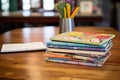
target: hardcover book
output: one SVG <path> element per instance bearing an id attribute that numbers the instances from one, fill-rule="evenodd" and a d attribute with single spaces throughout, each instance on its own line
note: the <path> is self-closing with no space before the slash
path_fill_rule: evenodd
<path id="1" fill-rule="evenodd" d="M 73 60 L 61 58 L 53 58 L 45 57 L 45 61 L 56 62 L 62 63 L 73 64 L 81 65 L 92 66 L 98 66 L 98 67 L 102 66 L 109 57 L 111 54 L 108 55 L 104 58 L 99 61 L 101 62 L 95 63 L 89 61 L 77 60 Z"/>
<path id="2" fill-rule="evenodd" d="M 91 47 L 90 45 L 86 45 L 86 46 L 84 44 L 81 44 L 79 46 L 75 46 L 75 44 L 74 43 L 66 43 L 69 44 L 69 46 L 66 45 L 63 45 L 63 44 L 66 44 L 65 42 L 55 42 L 56 44 L 53 44 L 54 42 L 53 43 L 49 42 L 47 45 L 48 48 L 60 48 L 60 49 L 75 49 L 75 50 L 87 50 L 87 51 L 101 51 L 101 52 L 104 52 L 107 51 L 107 49 L 109 49 L 109 47 L 111 47 L 112 46 L 112 42 L 109 42 L 109 43 L 105 44 L 104 48 L 103 46 L 94 46 L 93 44 Z M 59 43 L 59 45 L 57 45 L 57 43 Z M 74 44 L 74 46 L 72 44 Z M 71 45 L 70 44 L 71 44 Z M 77 45 L 77 44 L 76 45 Z M 81 46 L 80 46 L 81 45 Z"/>
<path id="3" fill-rule="evenodd" d="M 52 52 L 57 52 L 70 53 L 83 54 L 87 54 L 100 55 L 104 55 L 108 52 L 111 47 L 111 45 L 105 52 L 95 51 L 88 51 L 90 50 L 86 51 L 88 50 L 82 50 L 72 49 L 68 49 L 54 48 L 47 48 L 47 51 Z"/>
<path id="4" fill-rule="evenodd" d="M 47 42 L 48 47 L 49 45 L 58 46 L 64 46 L 77 47 L 85 47 L 98 48 L 105 48 L 108 44 L 112 43 L 111 39 L 110 41 L 108 41 L 102 45 L 97 45 L 83 44 L 73 43 L 69 42 L 65 42 L 55 41 L 51 41 Z"/>
<path id="5" fill-rule="evenodd" d="M 85 32 L 80 32 L 70 31 L 72 32 L 67 32 L 60 34 L 59 34 L 55 36 L 50 38 L 50 40 L 55 41 L 67 42 L 80 43 L 86 44 L 97 45 L 102 45 L 107 42 L 114 38 L 116 36 L 113 34 L 107 34 L 99 33 Z"/>
<path id="6" fill-rule="evenodd" d="M 89 61 L 77 60 L 73 60 L 61 58 L 55 58 L 45 57 L 45 61 L 56 62 L 62 63 L 75 64 L 80 65 L 93 66 L 98 66 L 98 67 L 102 66 L 109 57 L 111 54 L 107 55 L 105 58 L 101 59 L 98 63 L 96 63 Z"/>
<path id="7" fill-rule="evenodd" d="M 48 53 L 44 54 L 45 57 L 54 58 L 59 58 L 69 60 L 74 60 L 74 61 L 76 60 L 89 61 L 94 63 L 98 63 L 102 61 L 105 57 L 109 55 L 109 53 L 106 54 L 106 55 L 99 57 L 94 57 L 88 56 L 90 57 L 78 55 L 74 55 L 61 53 L 56 53 L 50 52 L 52 53 Z"/>
<path id="8" fill-rule="evenodd" d="M 108 55 L 110 53 L 108 52 L 104 55 L 91 54 L 84 54 L 80 53 L 78 54 L 74 53 L 70 53 L 58 52 L 47 52 L 44 54 L 49 54 L 47 55 L 52 54 L 53 56 L 53 54 L 57 55 L 61 55 L 64 56 L 62 55 L 67 56 L 75 56 L 73 55 L 77 56 L 81 56 L 91 58 L 96 58 L 96 59 L 104 57 Z"/>

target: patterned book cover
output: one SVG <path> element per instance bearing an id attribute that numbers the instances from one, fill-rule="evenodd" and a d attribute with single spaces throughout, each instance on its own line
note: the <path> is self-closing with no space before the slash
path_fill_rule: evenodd
<path id="1" fill-rule="evenodd" d="M 100 61 L 96 63 L 88 61 L 78 60 L 70 60 L 63 58 L 55 58 L 45 57 L 45 61 L 56 62 L 61 63 L 74 64 L 80 65 L 91 66 L 96 66 L 100 67 L 104 64 L 111 54 L 109 52 L 109 55 L 108 55 L 104 58 L 100 60 Z"/>
<path id="2" fill-rule="evenodd" d="M 56 53 L 50 52 L 52 53 L 48 52 L 49 53 L 45 53 L 44 56 L 44 57 L 55 58 L 59 58 L 68 60 L 72 60 L 77 61 L 75 60 L 79 61 L 79 60 L 83 61 L 87 61 L 95 63 L 103 62 L 102 61 L 105 57 L 109 55 L 109 53 L 106 54 L 106 55 L 99 57 L 93 57 L 89 56 L 89 57 L 77 55 L 66 54 L 62 53 L 64 54 L 60 53 Z"/>
<path id="3" fill-rule="evenodd" d="M 96 59 L 101 58 L 107 56 L 109 52 L 104 55 L 100 55 L 92 54 L 84 54 L 80 53 L 78 54 L 74 53 L 70 53 L 58 52 L 52 52 L 46 51 L 45 55 L 46 54 L 56 54 L 61 55 L 72 56 L 77 55 L 75 56 L 80 56 L 92 58 L 98 58 Z"/>
<path id="4" fill-rule="evenodd" d="M 56 36 L 50 38 L 50 40 L 57 41 L 69 42 L 78 43 L 88 44 L 95 45 L 102 45 L 108 41 L 114 38 L 116 36 L 113 34 L 107 34 L 99 33 L 85 32 L 79 32 L 71 31 L 73 32 L 68 32 L 56 35 Z"/>

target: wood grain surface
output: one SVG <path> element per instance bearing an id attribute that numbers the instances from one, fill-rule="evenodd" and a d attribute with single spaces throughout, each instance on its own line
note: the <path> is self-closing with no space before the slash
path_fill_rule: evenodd
<path id="1" fill-rule="evenodd" d="M 45 62 L 44 59 L 43 55 L 45 52 L 45 50 L 41 51 L 24 52 L 8 53 L 5 54 L 1 53 L 0 56 L 0 80 L 120 80 L 120 33 L 111 28 L 97 27 L 85 27 L 77 26 L 79 27 L 75 27 L 75 31 L 86 31 L 93 32 L 108 33 L 115 34 L 116 36 L 113 40 L 113 46 L 110 51 L 112 55 L 111 55 L 102 67 L 95 67 L 83 66 L 79 65 L 65 64 L 49 62 Z M 49 38 L 59 33 L 59 27 L 51 26 L 43 26 L 45 27 L 39 26 L 41 27 L 24 28 L 12 30 L 0 35 L 0 49 L 2 46 L 2 44 L 11 43 L 18 43 L 31 42 L 35 42 L 42 41 L 45 45 L 48 40 L 49 42 Z"/>

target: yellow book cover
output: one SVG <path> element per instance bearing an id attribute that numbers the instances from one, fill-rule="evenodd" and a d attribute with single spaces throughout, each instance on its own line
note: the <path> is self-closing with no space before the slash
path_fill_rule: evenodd
<path id="1" fill-rule="evenodd" d="M 70 31 L 72 32 L 67 32 L 60 34 L 59 34 L 55 36 L 50 38 L 50 40 L 54 41 L 67 42 L 80 43 L 85 44 L 98 45 L 102 45 L 108 41 L 113 39 L 115 36 L 114 34 L 110 34 L 100 33 L 86 32 L 80 32 Z"/>

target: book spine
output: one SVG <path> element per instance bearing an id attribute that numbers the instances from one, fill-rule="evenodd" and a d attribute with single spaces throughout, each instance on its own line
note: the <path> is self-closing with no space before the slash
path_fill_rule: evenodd
<path id="1" fill-rule="evenodd" d="M 79 65 L 92 66 L 98 66 L 98 67 L 102 66 L 102 64 L 98 64 L 90 63 L 80 62 L 72 61 L 68 61 L 59 59 L 49 58 L 45 58 L 46 61 L 55 62 L 61 63 L 74 64 Z"/>
<path id="2" fill-rule="evenodd" d="M 47 57 L 51 58 L 49 57 L 53 58 L 62 58 L 70 60 L 84 60 L 93 62 L 96 61 L 95 58 L 86 57 L 82 56 L 74 55 L 62 54 L 57 54 L 53 53 L 49 54 L 47 53 L 43 55 L 46 57 Z"/>
<path id="3" fill-rule="evenodd" d="M 57 52 L 52 52 L 46 51 L 45 55 L 46 54 L 51 54 L 64 55 L 75 56 L 73 55 L 78 56 L 80 56 L 92 58 L 98 58 L 96 59 L 101 58 L 106 56 L 110 53 L 106 53 L 105 55 L 99 55 L 87 54 L 81 54 L 69 53 Z"/>
<path id="4" fill-rule="evenodd" d="M 64 52 L 69 53 L 84 54 L 90 54 L 93 55 L 91 54 L 96 55 L 104 55 L 108 52 L 102 52 L 96 51 L 92 51 L 80 50 L 75 50 L 67 49 L 63 49 L 51 48 L 47 48 L 47 51 L 54 52 L 62 52 L 66 53 Z"/>
<path id="5" fill-rule="evenodd" d="M 61 54 L 63 55 L 59 54 L 53 54 L 55 53 L 50 54 L 46 54 L 48 53 L 44 54 L 45 57 L 54 58 L 62 59 L 66 59 L 68 61 L 75 61 L 84 62 L 82 61 L 93 63 L 103 63 L 106 58 L 110 55 L 109 52 L 106 56 L 99 58 L 93 58 L 81 56 L 71 55 Z"/>
<path id="6" fill-rule="evenodd" d="M 46 43 L 48 44 L 47 45 L 60 46 L 66 46 L 79 47 L 87 47 L 100 48 L 105 48 L 105 46 L 101 45 L 100 46 L 96 45 L 83 44 L 77 43 L 64 42 L 51 41 Z"/>
<path id="7" fill-rule="evenodd" d="M 51 45 L 47 45 L 47 47 L 52 48 L 57 48 L 66 49 L 70 49 L 81 50 L 94 51 L 98 51 L 105 52 L 107 50 L 104 48 L 98 48 L 86 47 L 76 47 L 64 46 L 59 46 Z"/>

